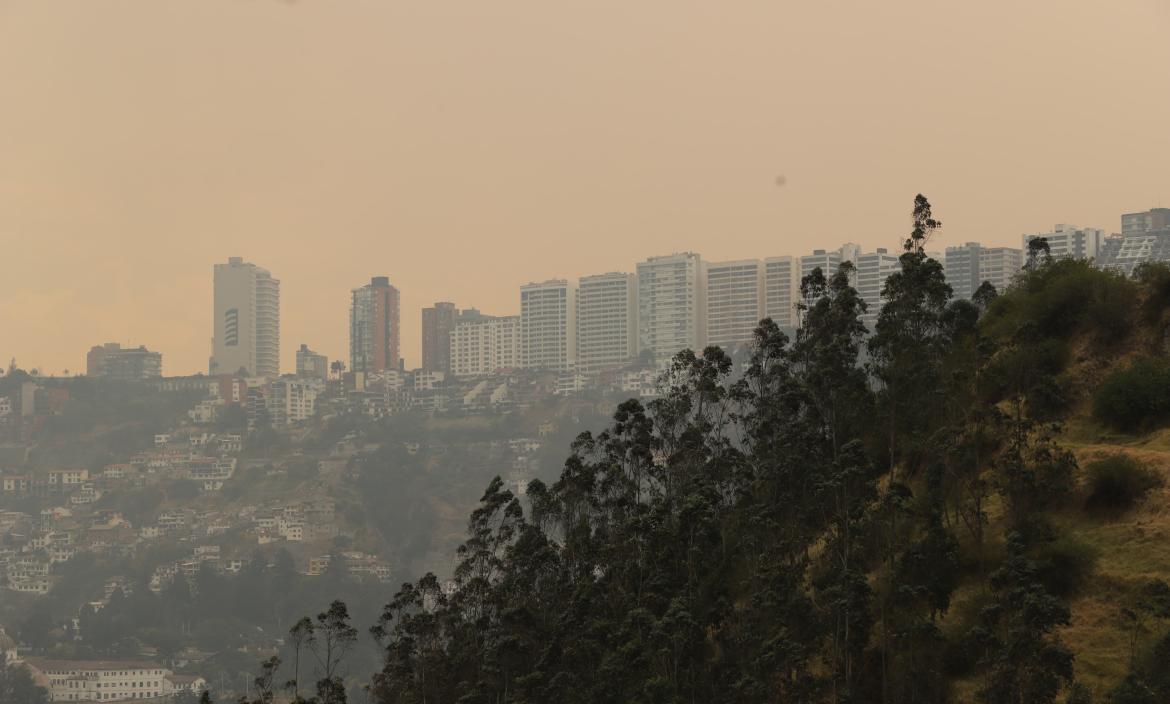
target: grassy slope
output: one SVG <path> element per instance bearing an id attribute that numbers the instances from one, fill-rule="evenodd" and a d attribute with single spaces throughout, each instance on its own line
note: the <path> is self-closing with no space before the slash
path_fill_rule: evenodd
<path id="1" fill-rule="evenodd" d="M 1066 444 L 1074 451 L 1082 468 L 1094 460 L 1114 454 L 1130 455 L 1163 475 L 1165 485 L 1151 492 L 1141 504 L 1124 515 L 1110 519 L 1092 517 L 1071 509 L 1059 517 L 1059 525 L 1071 535 L 1095 549 L 1097 556 L 1096 570 L 1086 587 L 1072 603 L 1072 623 L 1062 634 L 1077 656 L 1077 676 L 1101 696 L 1124 676 L 1129 667 L 1130 647 L 1128 630 L 1121 625 L 1120 610 L 1127 599 L 1146 582 L 1152 579 L 1170 579 L 1170 431 L 1163 430 L 1142 438 L 1121 438 L 1095 434 L 1083 424 L 1072 428 Z M 1150 632 L 1139 638 L 1138 650 L 1152 646 L 1154 639 L 1165 631 L 1167 624 L 1149 623 Z"/>

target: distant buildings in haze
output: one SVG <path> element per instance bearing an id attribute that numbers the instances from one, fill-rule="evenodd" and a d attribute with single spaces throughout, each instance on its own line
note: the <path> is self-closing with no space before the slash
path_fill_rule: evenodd
<path id="1" fill-rule="evenodd" d="M 1062 224 L 1056 224 L 1052 232 L 1023 235 L 1023 250 L 1027 251 L 1030 241 L 1041 237 L 1046 238 L 1051 256 L 1055 259 L 1069 258 L 1078 259 L 1093 259 L 1097 257 L 1105 236 L 1104 230 L 1093 228 L 1080 228 L 1074 225 Z"/>
<path id="2" fill-rule="evenodd" d="M 1122 233 L 1107 238 L 1103 243 L 1101 251 L 1097 259 L 1099 266 L 1120 271 L 1131 276 L 1136 267 L 1143 262 L 1170 262 L 1170 208 L 1155 208 L 1144 212 L 1123 214 L 1121 219 Z"/>
<path id="3" fill-rule="evenodd" d="M 400 350 L 400 293 L 396 287 L 392 286 L 387 276 L 377 276 L 372 278 L 370 283 L 352 290 L 350 312 L 350 371 L 368 374 L 378 373 L 390 369 L 399 369 L 401 365 Z"/>
<path id="4" fill-rule="evenodd" d="M 706 285 L 702 261 L 698 253 L 684 252 L 649 258 L 637 264 L 639 350 L 648 352 L 657 366 L 666 366 L 676 353 L 684 349 L 702 350 L 706 337 L 705 323 L 706 309 Z"/>
<path id="5" fill-rule="evenodd" d="M 526 284 L 520 288 L 520 333 L 521 365 L 527 368 L 557 371 L 568 371 L 576 365 L 576 285 L 564 279 L 554 279 L 543 282 Z"/>
<path id="6" fill-rule="evenodd" d="M 433 306 L 421 309 L 421 367 L 424 369 L 449 373 L 451 369 L 451 335 L 458 317 L 458 310 L 453 302 L 436 302 Z"/>
<path id="7" fill-rule="evenodd" d="M 818 267 L 829 277 L 846 261 L 853 265 L 851 282 L 868 308 L 863 320 L 872 330 L 883 303 L 882 294 L 889 276 L 899 270 L 901 251 L 880 248 L 867 252 L 852 242 L 833 249 L 818 249 L 806 254 L 707 263 L 694 251 L 651 257 L 635 264 L 635 272 L 612 272 L 573 279 L 554 279 L 521 285 L 519 316 L 488 316 L 473 308 L 460 311 L 453 302 L 440 301 L 421 309 L 421 369 L 453 377 L 475 376 L 514 368 L 592 375 L 628 366 L 640 357 L 661 368 L 681 349 L 701 350 L 709 344 L 732 350 L 750 343 L 760 319 L 767 317 L 790 332 L 800 326 L 801 280 Z M 1003 292 L 1025 264 L 1028 242 L 1043 236 L 1053 258 L 1091 259 L 1099 266 L 1130 274 L 1144 261 L 1170 261 L 1170 207 L 1121 215 L 1121 232 L 1107 237 L 1103 230 L 1057 223 L 1050 232 L 1022 235 L 1022 247 L 990 247 L 973 241 L 928 254 L 943 264 L 955 298 L 969 299 L 985 281 Z M 215 266 L 212 374 L 246 374 L 271 380 L 279 378 L 280 282 L 264 269 L 235 257 Z M 401 294 L 385 275 L 351 291 L 349 370 L 370 375 L 402 369 L 400 316 Z M 88 375 L 130 379 L 155 378 L 161 374 L 161 354 L 143 348 L 123 349 L 112 343 L 92 348 L 86 363 Z M 297 352 L 296 375 L 302 378 L 329 379 L 329 361 L 303 344 Z"/>
<path id="8" fill-rule="evenodd" d="M 301 344 L 296 353 L 296 376 L 304 378 L 328 379 L 330 370 L 327 356 L 312 351 L 306 344 Z"/>
<path id="9" fill-rule="evenodd" d="M 468 309 L 460 313 L 450 336 L 451 362 L 451 373 L 456 377 L 479 376 L 502 370 L 519 368 L 521 355 L 519 316 L 487 316 L 474 309 Z"/>
<path id="10" fill-rule="evenodd" d="M 751 342 L 760 320 L 766 316 L 765 275 L 765 265 L 761 259 L 706 263 L 706 309 L 703 313 L 707 321 L 707 345 L 718 346 L 728 351 Z"/>
<path id="11" fill-rule="evenodd" d="M 983 282 L 990 282 L 998 292 L 1004 291 L 1014 276 L 1020 272 L 1024 262 L 1024 254 L 1022 249 L 1003 247 L 985 247 L 977 242 L 969 242 L 959 246 L 946 247 L 944 263 L 947 281 L 951 285 L 955 299 L 970 299 Z"/>
<path id="12" fill-rule="evenodd" d="M 582 277 L 578 282 L 576 324 L 577 359 L 576 370 L 584 374 L 593 374 L 628 363 L 638 353 L 638 317 L 636 276 L 629 273 L 612 272 Z"/>
<path id="13" fill-rule="evenodd" d="M 280 282 L 266 270 L 237 257 L 231 257 L 226 264 L 216 264 L 214 269 L 213 334 L 213 351 L 209 366 L 209 374 L 234 374 L 242 369 L 255 376 L 273 378 L 279 376 L 280 345 Z"/>
<path id="14" fill-rule="evenodd" d="M 87 355 L 86 376 L 103 378 L 119 381 L 139 381 L 161 377 L 162 361 L 161 353 L 148 350 L 144 345 L 134 348 L 122 348 L 119 343 L 107 343 L 91 348 Z"/>

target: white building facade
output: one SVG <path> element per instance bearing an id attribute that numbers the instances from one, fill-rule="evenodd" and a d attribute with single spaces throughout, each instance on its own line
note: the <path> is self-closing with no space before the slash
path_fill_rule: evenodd
<path id="1" fill-rule="evenodd" d="M 706 298 L 707 344 L 720 347 L 728 352 L 752 342 L 757 325 L 765 315 L 765 267 L 763 261 L 756 259 L 709 263 L 706 267 Z"/>
<path id="2" fill-rule="evenodd" d="M 321 380 L 296 377 L 282 377 L 272 381 L 268 386 L 265 401 L 271 423 L 275 426 L 282 426 L 304 421 L 312 417 L 316 411 L 315 401 L 324 384 Z"/>
<path id="3" fill-rule="evenodd" d="M 1052 232 L 1027 235 L 1023 236 L 1023 251 L 1027 252 L 1029 241 L 1043 236 L 1047 240 L 1051 256 L 1055 259 L 1067 258 L 1080 259 L 1095 259 L 1098 255 L 1105 236 L 1104 230 L 1094 228 L 1080 228 L 1074 225 L 1064 224 L 1056 224 Z"/>
<path id="4" fill-rule="evenodd" d="M 885 248 L 879 248 L 874 251 L 860 254 L 855 261 L 856 269 L 855 287 L 860 298 L 866 303 L 867 309 L 863 317 L 863 321 L 869 330 L 873 331 L 883 303 L 882 292 L 886 282 L 890 275 L 900 270 L 899 255 L 890 252 Z"/>
<path id="5" fill-rule="evenodd" d="M 214 268 L 214 307 L 213 353 L 209 366 L 211 374 L 234 374 L 240 369 L 246 369 L 251 375 L 272 378 L 279 376 L 280 334 L 280 282 L 266 270 L 233 256 L 226 264 L 216 264 Z"/>
<path id="6" fill-rule="evenodd" d="M 520 316 L 493 317 L 481 315 L 471 310 L 474 315 L 462 314 L 451 332 L 451 373 L 458 377 L 478 376 L 490 374 L 502 370 L 520 367 Z"/>
<path id="7" fill-rule="evenodd" d="M 779 326 L 793 329 L 797 327 L 799 318 L 797 305 L 800 299 L 801 263 L 799 258 L 791 256 L 769 257 L 764 261 L 765 275 L 765 315 L 770 318 Z"/>
<path id="8" fill-rule="evenodd" d="M 50 699 L 55 702 L 101 701 L 124 701 L 172 696 L 176 691 L 169 678 L 173 672 L 157 663 L 138 661 L 112 661 L 56 660 L 41 658 L 28 658 L 25 662 L 29 667 L 36 682 L 49 690 Z"/>
<path id="9" fill-rule="evenodd" d="M 657 365 L 664 368 L 681 349 L 692 349 L 698 354 L 706 343 L 705 317 L 706 311 L 704 270 L 700 255 L 687 252 L 649 258 L 637 265 L 639 351 L 648 350 Z"/>
<path id="10" fill-rule="evenodd" d="M 521 364 L 524 368 L 562 371 L 574 369 L 576 357 L 576 287 L 567 280 L 557 279 L 522 286 L 520 292 L 520 330 Z"/>
<path id="11" fill-rule="evenodd" d="M 637 356 L 637 292 L 635 275 L 616 272 L 583 277 L 578 281 L 577 304 L 577 371 L 589 375 L 624 365 Z"/>

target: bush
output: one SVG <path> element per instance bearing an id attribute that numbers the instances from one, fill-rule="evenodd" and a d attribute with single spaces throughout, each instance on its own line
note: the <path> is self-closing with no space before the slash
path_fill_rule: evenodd
<path id="1" fill-rule="evenodd" d="M 1170 265 L 1164 262 L 1145 262 L 1134 269 L 1134 278 L 1145 288 L 1146 298 L 1142 308 L 1143 316 L 1148 323 L 1156 323 L 1160 321 L 1165 310 L 1170 307 Z"/>
<path id="2" fill-rule="evenodd" d="M 1163 701 L 1139 676 L 1131 673 L 1109 694 L 1107 700 L 1108 704 L 1158 704 Z"/>
<path id="3" fill-rule="evenodd" d="M 1102 347 L 1114 345 L 1124 339 L 1132 328 L 1139 286 L 1119 273 L 1095 268 L 1086 260 L 1063 259 L 1050 262 L 1019 277 L 1010 289 L 994 301 L 981 324 L 988 335 L 1001 340 L 1011 339 L 1024 327 L 1033 327 L 1041 337 L 1065 338 L 1078 333 L 1088 333 Z"/>
<path id="4" fill-rule="evenodd" d="M 1092 573 L 1096 563 L 1097 555 L 1091 546 L 1077 540 L 1066 534 L 1043 545 L 1037 552 L 1035 559 L 1038 566 L 1038 575 L 1049 592 L 1061 597 L 1068 597 L 1078 592 Z"/>
<path id="5" fill-rule="evenodd" d="M 1113 373 L 1098 387 L 1093 400 L 1093 414 L 1096 419 L 1111 428 L 1125 432 L 1132 432 L 1149 429 L 1170 420 L 1170 361 L 1158 358 L 1148 357 L 1136 361 L 1126 368 Z"/>
<path id="6" fill-rule="evenodd" d="M 1125 455 L 1116 455 L 1092 463 L 1088 466 L 1089 474 L 1089 493 L 1085 505 L 1091 509 L 1101 509 L 1124 510 L 1132 507 L 1150 490 L 1162 485 L 1162 479 L 1159 474 L 1136 460 Z"/>

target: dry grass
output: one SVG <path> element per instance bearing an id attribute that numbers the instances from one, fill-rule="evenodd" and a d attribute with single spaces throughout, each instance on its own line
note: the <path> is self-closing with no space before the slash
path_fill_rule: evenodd
<path id="1" fill-rule="evenodd" d="M 1140 461 L 1163 476 L 1165 484 L 1149 493 L 1138 507 L 1113 520 L 1095 519 L 1073 506 L 1055 519 L 1059 530 L 1093 548 L 1097 555 L 1096 571 L 1080 595 L 1071 602 L 1071 625 L 1062 630 L 1062 636 L 1075 653 L 1077 678 L 1093 690 L 1095 697 L 1101 698 L 1124 677 L 1130 666 L 1130 637 L 1120 616 L 1120 608 L 1150 579 L 1170 580 L 1170 431 L 1160 431 L 1144 437 L 1103 438 L 1085 422 L 1078 428 L 1074 428 L 1067 444 L 1074 452 L 1082 468 L 1096 460 L 1122 453 Z M 1166 629 L 1166 624 L 1159 624 L 1138 644 L 1148 646 L 1150 640 Z"/>

